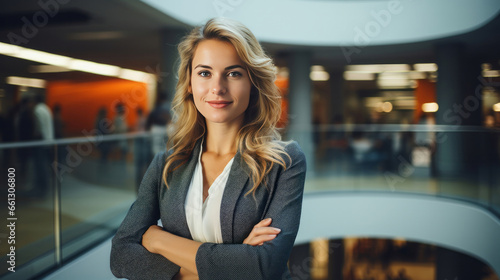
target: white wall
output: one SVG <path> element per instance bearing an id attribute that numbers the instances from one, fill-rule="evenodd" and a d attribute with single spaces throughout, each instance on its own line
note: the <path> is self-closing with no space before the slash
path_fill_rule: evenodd
<path id="1" fill-rule="evenodd" d="M 367 237 L 390 238 L 403 238 L 408 240 L 434 244 L 473 256 L 489 264 L 500 275 L 500 220 L 488 211 L 471 203 L 453 199 L 436 197 L 425 195 L 417 195 L 397 193 L 339 192 L 308 193 L 304 197 L 300 228 L 295 244 L 305 243 L 316 238 Z"/>

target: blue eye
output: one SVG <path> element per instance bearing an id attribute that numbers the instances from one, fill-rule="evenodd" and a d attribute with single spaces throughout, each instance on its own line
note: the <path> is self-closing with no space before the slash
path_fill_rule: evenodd
<path id="1" fill-rule="evenodd" d="M 233 77 L 240 77 L 243 75 L 239 72 L 235 71 L 231 72 L 230 73 L 229 71 L 228 76 Z"/>
<path id="2" fill-rule="evenodd" d="M 210 73 L 209 71 L 200 71 L 198 74 L 199 76 L 203 77 L 207 77 L 211 74 Z"/>

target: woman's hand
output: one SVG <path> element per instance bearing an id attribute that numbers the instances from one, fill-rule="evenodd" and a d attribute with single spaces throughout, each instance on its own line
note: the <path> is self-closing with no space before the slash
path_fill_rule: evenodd
<path id="1" fill-rule="evenodd" d="M 148 250 L 149 252 L 157 254 L 158 252 L 156 249 L 155 245 L 155 241 L 159 239 L 157 239 L 158 234 L 163 232 L 163 229 L 157 225 L 153 225 L 148 228 L 148 230 L 143 234 L 142 239 L 142 246 Z"/>
<path id="2" fill-rule="evenodd" d="M 256 224 L 247 238 L 242 243 L 254 246 L 258 246 L 262 245 L 267 241 L 273 240 L 281 230 L 273 227 L 269 227 L 272 221 L 271 217 L 263 220 Z"/>

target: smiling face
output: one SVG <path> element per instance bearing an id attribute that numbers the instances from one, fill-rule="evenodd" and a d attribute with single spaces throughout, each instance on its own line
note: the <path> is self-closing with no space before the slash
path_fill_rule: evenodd
<path id="1" fill-rule="evenodd" d="M 241 127 L 244 118 L 244 114 L 249 104 L 251 88 L 251 81 L 243 62 L 239 57 L 235 49 L 231 43 L 213 39 L 200 42 L 197 47 L 192 61 L 191 82 L 189 89 L 193 96 L 194 102 L 197 109 L 205 118 L 208 126 L 211 123 L 226 124 L 231 126 L 235 125 Z"/>

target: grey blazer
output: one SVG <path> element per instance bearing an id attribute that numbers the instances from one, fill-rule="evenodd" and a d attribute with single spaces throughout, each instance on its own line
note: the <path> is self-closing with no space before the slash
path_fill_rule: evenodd
<path id="1" fill-rule="evenodd" d="M 244 194 L 252 188 L 248 167 L 242 159 L 240 153 L 236 154 L 223 195 L 220 214 L 223 244 L 203 243 L 197 251 L 196 262 L 199 279 L 290 279 L 287 263 L 299 226 L 306 169 L 305 156 L 296 142 L 291 142 L 284 147 L 292 160 L 285 159 L 287 168 L 285 170 L 279 165 L 275 164 L 267 177 L 268 188 L 262 186 L 256 189 L 255 197 Z M 134 202 L 112 241 L 111 260 L 111 269 L 115 277 L 133 279 L 172 279 L 181 268 L 159 254 L 151 254 L 141 244 L 142 236 L 147 229 L 161 219 L 164 229 L 179 236 L 192 239 L 187 223 L 184 205 L 188 188 L 197 162 L 200 146 L 198 142 L 188 162 L 168 175 L 169 189 L 162 183 L 162 172 L 167 155 L 163 153 L 156 155 L 148 169 L 140 186 L 137 200 Z M 282 229 L 277 237 L 261 246 L 253 246 L 241 243 L 249 234 L 255 224 L 268 217 L 273 219 L 271 226 Z"/>

